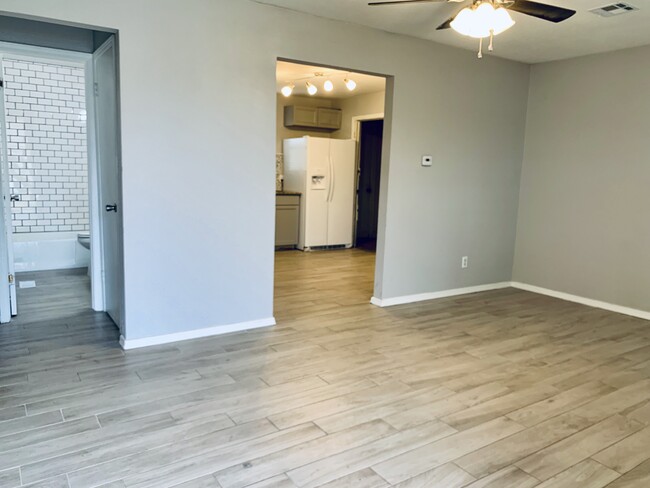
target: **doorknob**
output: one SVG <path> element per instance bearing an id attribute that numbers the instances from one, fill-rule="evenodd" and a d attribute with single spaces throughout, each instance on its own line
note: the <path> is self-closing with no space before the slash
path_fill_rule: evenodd
<path id="1" fill-rule="evenodd" d="M 107 212 L 117 212 L 117 204 L 107 204 L 105 208 Z"/>

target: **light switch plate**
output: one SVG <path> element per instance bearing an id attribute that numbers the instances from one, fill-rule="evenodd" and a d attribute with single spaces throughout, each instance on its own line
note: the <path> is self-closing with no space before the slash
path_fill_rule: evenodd
<path id="1" fill-rule="evenodd" d="M 422 161 L 421 163 L 423 167 L 428 167 L 432 166 L 433 161 L 433 157 L 430 155 L 426 155 L 422 156 Z"/>

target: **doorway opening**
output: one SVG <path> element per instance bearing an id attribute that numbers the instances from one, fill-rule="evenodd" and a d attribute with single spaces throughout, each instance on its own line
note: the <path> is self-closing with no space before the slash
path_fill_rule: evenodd
<path id="1" fill-rule="evenodd" d="M 342 304 L 368 303 L 374 292 L 377 243 L 380 232 L 380 186 L 382 167 L 384 120 L 387 96 L 387 77 L 355 71 L 282 60 L 278 60 L 276 72 L 277 125 L 275 235 L 276 262 L 275 285 L 275 316 L 278 321 L 297 316 L 291 312 L 314 310 L 314 304 L 325 310 L 335 309 Z"/>
<path id="2" fill-rule="evenodd" d="M 61 280 L 68 285 L 55 296 L 71 306 L 89 307 L 91 302 L 90 283 L 90 209 L 88 195 L 88 171 L 87 109 L 85 96 L 86 76 L 83 60 L 60 59 L 39 57 L 36 49 L 29 56 L 8 48 L 0 50 L 0 74 L 3 81 L 2 98 L 2 136 L 1 140 L 5 195 L 9 195 L 9 204 L 5 206 L 7 231 L 12 241 L 8 247 L 10 275 L 14 275 L 14 283 L 10 283 L 11 316 L 37 309 Z"/>
<path id="3" fill-rule="evenodd" d="M 356 246 L 363 249 L 376 251 L 379 210 L 379 191 L 381 179 L 381 164 L 384 120 L 380 118 L 371 118 L 357 121 L 358 127 L 358 173 L 356 235 Z"/>
<path id="4" fill-rule="evenodd" d="M 0 25 L 5 26 L 12 42 L 0 41 L 0 158 L 2 172 L 2 217 L 0 223 L 0 323 L 22 324 L 82 317 L 100 323 L 93 313 L 106 311 L 114 323 L 122 330 L 123 291 L 121 201 L 120 185 L 117 50 L 115 34 L 83 28 L 51 24 L 41 21 L 0 16 Z"/>

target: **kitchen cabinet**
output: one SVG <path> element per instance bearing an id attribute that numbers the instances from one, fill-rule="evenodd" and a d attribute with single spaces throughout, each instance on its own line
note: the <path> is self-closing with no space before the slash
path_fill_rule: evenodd
<path id="1" fill-rule="evenodd" d="M 284 111 L 284 123 L 285 127 L 299 129 L 303 128 L 320 129 L 331 131 L 341 129 L 342 111 L 339 109 L 316 107 L 293 106 L 285 106 Z"/>
<path id="2" fill-rule="evenodd" d="M 276 219 L 275 242 L 276 248 L 294 248 L 298 245 L 300 214 L 300 195 L 296 194 L 288 195 L 276 194 Z"/>
<path id="3" fill-rule="evenodd" d="M 318 125 L 319 128 L 337 130 L 341 128 L 342 111 L 338 109 L 319 108 L 317 113 Z"/>

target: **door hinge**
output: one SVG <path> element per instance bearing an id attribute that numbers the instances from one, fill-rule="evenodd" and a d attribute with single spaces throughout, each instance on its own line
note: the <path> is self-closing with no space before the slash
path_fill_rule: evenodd
<path id="1" fill-rule="evenodd" d="M 0 88 L 4 88 L 4 80 L 0 79 Z"/>
<path id="2" fill-rule="evenodd" d="M 14 276 L 13 274 L 9 274 L 8 276 L 8 280 L 9 284 L 13 284 L 14 282 Z"/>
<path id="3" fill-rule="evenodd" d="M 99 86 L 97 82 L 94 82 L 93 87 L 94 85 L 94 96 L 98 97 L 99 95 Z"/>

